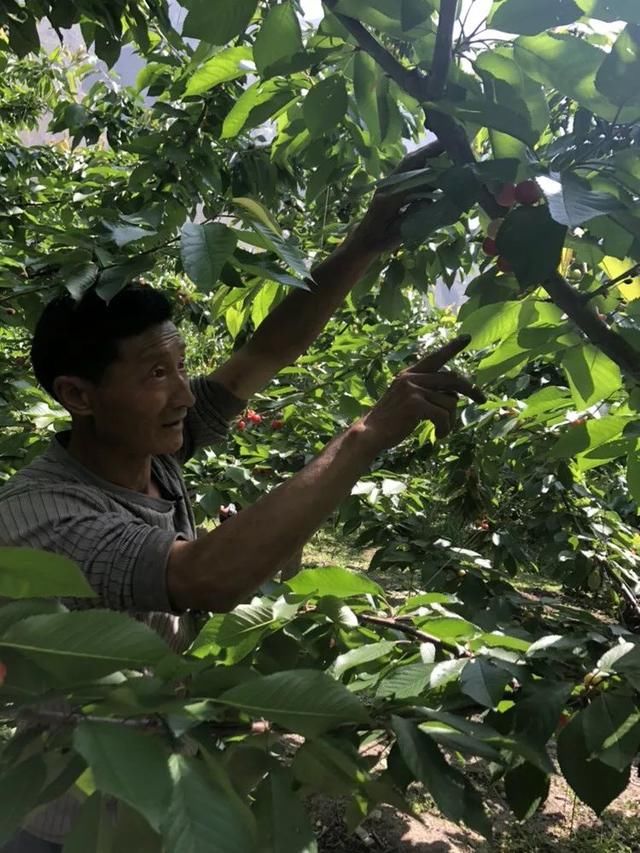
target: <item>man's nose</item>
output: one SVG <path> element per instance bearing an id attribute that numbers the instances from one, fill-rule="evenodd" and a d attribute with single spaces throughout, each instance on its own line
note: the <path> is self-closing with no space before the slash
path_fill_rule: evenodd
<path id="1" fill-rule="evenodd" d="M 191 408 L 195 402 L 195 397 L 191 389 L 189 380 L 182 372 L 177 372 L 176 383 L 174 395 L 174 405 L 178 408 Z"/>

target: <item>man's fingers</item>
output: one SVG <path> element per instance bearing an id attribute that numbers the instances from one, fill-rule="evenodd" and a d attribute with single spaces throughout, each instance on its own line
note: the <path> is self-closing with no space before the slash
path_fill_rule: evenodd
<path id="1" fill-rule="evenodd" d="M 480 388 L 459 374 L 446 372 L 436 373 L 417 373 L 412 370 L 408 371 L 411 382 L 426 390 L 431 389 L 438 391 L 463 395 L 480 404 L 486 402 L 486 397 Z"/>
<path id="2" fill-rule="evenodd" d="M 460 353 L 471 341 L 471 336 L 467 335 L 462 335 L 453 340 L 419 360 L 411 369 L 412 372 L 430 372 L 434 373 L 441 369 L 446 363 Z"/>

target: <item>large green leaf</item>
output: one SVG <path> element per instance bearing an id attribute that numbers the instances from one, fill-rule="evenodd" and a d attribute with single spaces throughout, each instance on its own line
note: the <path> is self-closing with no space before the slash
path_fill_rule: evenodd
<path id="1" fill-rule="evenodd" d="M 625 790 L 628 784 L 630 772 L 628 767 L 623 771 L 617 770 L 593 757 L 587 742 L 587 733 L 585 727 L 585 714 L 583 712 L 574 715 L 561 732 L 558 739 L 558 758 L 562 772 L 567 781 L 580 799 L 594 810 L 598 815 Z"/>
<path id="2" fill-rule="evenodd" d="M 273 853 L 317 853 L 318 847 L 310 818 L 303 803 L 294 790 L 294 779 L 290 771 L 282 766 L 272 769 L 257 791 L 254 809 L 257 819 L 261 842 Z"/>
<path id="3" fill-rule="evenodd" d="M 381 642 L 366 644 L 350 650 L 338 656 L 335 661 L 333 667 L 333 673 L 336 678 L 341 678 L 343 674 L 351 669 L 379 659 L 389 654 L 397 645 L 395 641 L 379 641 Z"/>
<path id="4" fill-rule="evenodd" d="M 475 98 L 468 98 L 460 103 L 445 101 L 439 101 L 430 106 L 435 109 L 445 112 L 455 117 L 460 121 L 475 126 L 483 126 L 516 138 L 529 145 L 534 145 L 540 134 L 530 126 L 530 115 L 523 104 L 522 111 L 516 111 L 509 105 L 487 99 Z"/>
<path id="5" fill-rule="evenodd" d="M 549 120 L 549 109 L 547 99 L 541 85 L 526 74 L 515 60 L 513 47 L 502 45 L 479 54 L 473 64 L 482 78 L 487 92 L 494 100 L 507 104 L 516 113 L 522 114 L 527 124 L 539 134 L 547 127 Z M 500 178 L 506 183 L 516 180 L 516 174 Z M 488 166 L 493 161 L 488 161 Z"/>
<path id="6" fill-rule="evenodd" d="M 365 595 L 382 596 L 384 592 L 379 585 L 362 574 L 337 567 L 329 567 L 318 569 L 305 569 L 292 578 L 286 581 L 287 585 L 297 594 L 318 597 L 326 595 L 331 595 L 342 598 Z"/>
<path id="7" fill-rule="evenodd" d="M 622 377 L 619 367 L 595 346 L 587 344 L 569 349 L 562 359 L 562 366 L 568 378 L 572 396 L 577 407 L 582 410 L 604 399 L 608 398 L 622 387 Z"/>
<path id="8" fill-rule="evenodd" d="M 510 212 L 499 231 L 497 238 L 498 251 L 509 261 L 520 284 L 525 287 L 542 283 L 556 271 L 560 263 L 567 229 L 553 220 L 545 206 L 519 207 Z"/>
<path id="9" fill-rule="evenodd" d="M 236 234 L 224 224 L 218 223 L 188 223 L 183 226 L 181 237 L 181 255 L 183 267 L 186 273 L 199 289 L 205 292 L 211 291 L 217 283 L 222 269 L 236 247 L 237 241 Z"/>
<path id="10" fill-rule="evenodd" d="M 539 0 L 533 3 L 528 0 L 495 0 L 488 21 L 491 28 L 511 33 L 533 35 L 548 29 L 565 25 L 574 22 L 583 15 L 583 11 L 579 8 L 574 0 Z"/>
<path id="11" fill-rule="evenodd" d="M 637 755 L 640 748 L 640 710 L 630 696 L 620 692 L 598 695 L 582 713 L 585 742 L 593 757 L 621 772 L 625 771 Z"/>
<path id="12" fill-rule="evenodd" d="M 96 788 L 127 803 L 142 814 L 153 828 L 159 831 L 171 798 L 172 783 L 168 765 L 169 751 L 157 736 L 110 723 L 85 723 L 79 725 L 74 734 L 74 747 L 84 758 L 92 770 Z"/>
<path id="13" fill-rule="evenodd" d="M 95 597 L 95 593 L 78 566 L 70 560 L 57 554 L 28 548 L 13 548 L 1 547 L 0 552 L 0 595 L 11 598 L 64 597 L 69 596 L 85 598 Z"/>
<path id="14" fill-rule="evenodd" d="M 378 96 L 379 92 L 380 72 L 374 59 L 364 51 L 359 51 L 354 55 L 353 77 L 354 93 L 359 115 L 369 131 L 372 143 L 378 145 L 382 143 L 387 135 L 388 125 L 384 117 L 383 105 Z"/>
<path id="15" fill-rule="evenodd" d="M 270 7 L 255 41 L 253 50 L 255 62 L 259 73 L 263 77 L 278 73 L 278 65 L 284 61 L 289 61 L 292 56 L 303 49 L 300 25 L 293 7 L 289 2 Z"/>
<path id="16" fill-rule="evenodd" d="M 259 0 L 215 0 L 215 8 L 209 0 L 184 0 L 183 4 L 189 10 L 184 22 L 182 32 L 183 36 L 202 40 L 213 45 L 223 45 L 240 34 L 244 31 L 256 10 Z"/>
<path id="17" fill-rule="evenodd" d="M 392 724 L 403 760 L 415 778 L 423 783 L 444 815 L 455 822 L 463 822 L 472 829 L 487 837 L 491 836 L 491 825 L 483 808 L 482 801 L 477 792 L 458 770 L 448 764 L 437 746 L 430 737 L 418 728 L 415 723 L 397 716 L 392 716 Z"/>
<path id="18" fill-rule="evenodd" d="M 229 139 L 238 136 L 242 131 L 246 131 L 258 126 L 272 117 L 294 100 L 297 94 L 291 79 L 271 79 L 264 81 L 258 81 L 249 86 L 237 100 L 225 118 L 221 135 L 221 139 Z"/>
<path id="19" fill-rule="evenodd" d="M 366 782 L 369 778 L 368 772 L 360 766 L 358 755 L 350 741 L 342 741 L 335 738 L 325 737 L 307 740 L 296 753 L 292 766 L 293 773 L 297 780 L 312 790 L 333 796 L 348 795 L 360 784 Z"/>
<path id="20" fill-rule="evenodd" d="M 299 670 L 279 673 L 254 679 L 248 683 L 239 685 L 224 693 L 216 701 L 238 708 L 254 716 L 265 718 L 308 737 L 314 737 L 343 724 L 367 722 L 368 716 L 366 710 L 357 697 L 325 673 L 313 670 Z"/>
<path id="21" fill-rule="evenodd" d="M 344 79 L 337 73 L 322 80 L 311 88 L 304 100 L 303 107 L 303 116 L 307 127 L 313 136 L 321 136 L 331 130 L 342 121 L 346 113 L 348 105 L 348 98 Z"/>
<path id="22" fill-rule="evenodd" d="M 577 4 L 585 14 L 600 20 L 608 22 L 622 21 L 626 21 L 640 24 L 640 5 L 634 0 L 576 0 Z"/>
<path id="23" fill-rule="evenodd" d="M 120 669 L 138 669 L 155 665 L 172 656 L 169 647 L 153 630 L 126 615 L 110 611 L 88 610 L 30 617 L 19 623 L 12 625 L 0 640 L 0 647 L 14 650 L 34 661 L 45 670 L 63 679 L 76 681 L 101 677 Z"/>
<path id="24" fill-rule="evenodd" d="M 636 504 L 640 505 L 640 456 L 637 452 L 629 453 L 627 460 L 627 486 L 632 497 Z"/>
<path id="25" fill-rule="evenodd" d="M 612 102 L 598 91 L 595 84 L 596 74 L 606 56 L 604 52 L 587 41 L 574 35 L 543 33 L 532 37 L 522 36 L 515 41 L 515 58 L 525 72 L 535 80 L 553 88 L 576 101 L 582 106 L 608 121 L 620 120 L 631 121 L 638 117 L 639 110 L 634 107 L 620 111 L 617 105 Z"/>
<path id="26" fill-rule="evenodd" d="M 83 803 L 69 833 L 65 837 L 63 853 L 86 853 L 90 850 L 94 853 L 111 853 L 112 849 L 114 827 L 112 814 L 108 810 L 109 806 L 108 801 L 99 792 L 95 792 Z"/>
<path id="27" fill-rule="evenodd" d="M 624 204 L 617 198 L 607 193 L 593 191 L 586 180 L 580 178 L 572 172 L 564 172 L 559 176 L 560 180 L 544 177 L 540 178 L 539 182 L 548 203 L 551 215 L 556 222 L 574 228 L 595 218 L 625 208 Z"/>
<path id="28" fill-rule="evenodd" d="M 620 435 L 629 421 L 627 417 L 616 415 L 609 415 L 598 419 L 591 419 L 584 423 L 569 424 L 567 431 L 562 435 L 551 449 L 550 458 L 567 459 L 592 450 L 605 444 Z"/>
<path id="29" fill-rule="evenodd" d="M 173 754 L 169 763 L 173 787 L 170 805 L 166 814 L 162 832 L 167 853 L 247 853 L 257 848 L 257 834 L 253 816 L 229 785 L 222 784 L 213 774 L 207 772 L 207 766 L 194 758 Z"/>
<path id="30" fill-rule="evenodd" d="M 506 685 L 511 681 L 511 674 L 497 666 L 489 660 L 484 658 L 477 658 L 468 662 L 461 674 L 460 682 L 462 691 L 481 705 L 494 709 L 503 698 Z"/>
<path id="31" fill-rule="evenodd" d="M 527 820 L 538 810 L 545 801 L 548 795 L 550 787 L 550 780 L 549 776 L 533 764 L 525 761 L 514 768 L 507 773 L 504 780 L 506 796 L 509 804 L 514 813 L 519 820 Z"/>
<path id="32" fill-rule="evenodd" d="M 640 88 L 638 84 L 640 77 L 640 25 L 630 23 L 618 38 L 611 51 L 605 59 L 596 76 L 596 85 L 599 91 L 611 101 L 621 107 L 631 104 L 640 104 Z"/>
<path id="33" fill-rule="evenodd" d="M 5 843 L 19 827 L 22 821 L 38 803 L 39 796 L 46 780 L 46 766 L 41 755 L 36 754 L 22 761 L 4 769 L 0 776 L 0 843 Z"/>
<path id="34" fill-rule="evenodd" d="M 209 91 L 216 86 L 222 83 L 231 81 L 247 75 L 255 68 L 251 49 L 245 46 L 228 48 L 217 54 L 195 70 L 188 82 L 185 92 L 185 97 L 199 95 Z"/>

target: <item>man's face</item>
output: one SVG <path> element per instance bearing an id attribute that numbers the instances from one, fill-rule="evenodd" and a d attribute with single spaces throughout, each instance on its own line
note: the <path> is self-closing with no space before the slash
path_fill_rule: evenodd
<path id="1" fill-rule="evenodd" d="M 97 437 L 106 444 L 123 450 L 134 456 L 169 454 L 177 452 L 183 444 L 183 422 L 188 409 L 194 402 L 185 371 L 185 344 L 174 324 L 168 321 L 151 328 L 141 334 L 121 341 L 118 346 L 119 357 L 110 364 L 99 384 L 91 387 L 91 406 Z"/>

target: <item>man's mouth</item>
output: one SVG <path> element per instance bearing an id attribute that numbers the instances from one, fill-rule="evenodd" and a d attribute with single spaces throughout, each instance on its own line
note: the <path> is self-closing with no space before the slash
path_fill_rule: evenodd
<path id="1" fill-rule="evenodd" d="M 163 426 L 166 428 L 182 428 L 183 424 L 184 418 L 181 418 L 173 422 L 168 423 Z"/>

